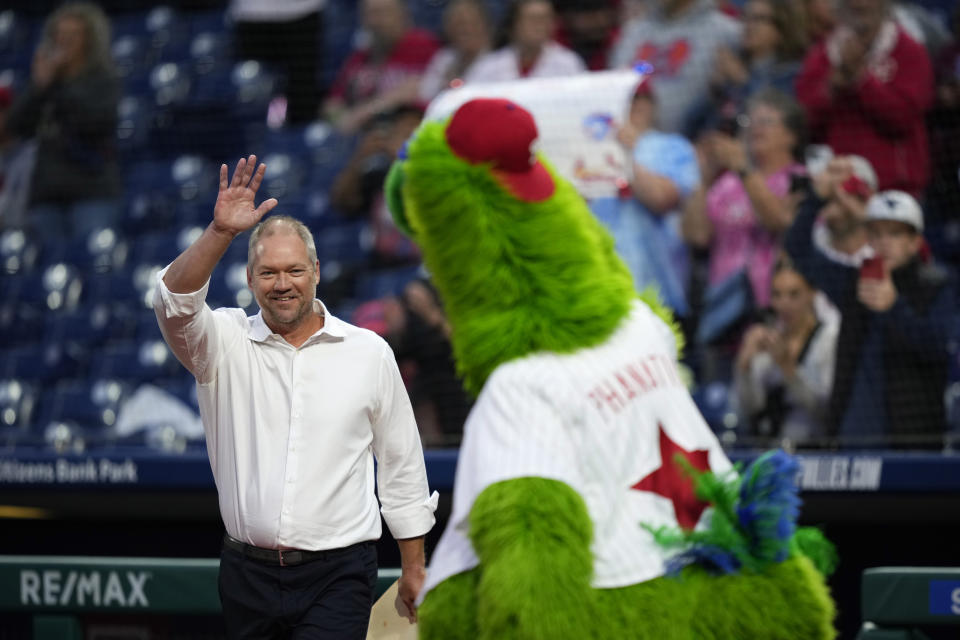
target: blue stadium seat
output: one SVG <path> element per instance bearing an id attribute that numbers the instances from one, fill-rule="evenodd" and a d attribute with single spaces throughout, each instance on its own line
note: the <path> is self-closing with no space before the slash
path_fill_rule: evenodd
<path id="1" fill-rule="evenodd" d="M 176 205 L 179 200 L 178 189 L 171 170 L 171 161 L 151 159 L 132 162 L 123 172 L 124 189 L 126 196 L 124 207 L 123 229 L 129 234 L 135 235 L 167 229 L 174 222 Z M 155 148 L 151 141 L 148 148 L 152 156 Z"/>
<path id="2" fill-rule="evenodd" d="M 57 379 L 74 375 L 78 369 L 78 363 L 70 359 L 62 345 L 54 344 L 40 344 L 14 347 L 0 351 L 0 378 L 15 378 L 29 381 L 39 384 L 49 383 Z"/>
<path id="3" fill-rule="evenodd" d="M 353 42 L 355 33 L 358 27 L 358 14 L 357 3 L 351 0 L 334 0 L 328 3 L 324 9 L 323 32 L 323 86 L 330 86 L 333 82 L 338 71 L 353 49 Z"/>
<path id="4" fill-rule="evenodd" d="M 39 398 L 37 388 L 28 382 L 17 378 L 2 378 L 0 382 L 0 426 L 6 428 L 29 429 L 35 417 Z"/>
<path id="5" fill-rule="evenodd" d="M 0 66 L 0 86 L 12 88 L 15 95 L 19 95 L 27 85 L 29 78 L 29 66 L 24 67 L 15 62 L 10 62 L 8 65 Z"/>
<path id="6" fill-rule="evenodd" d="M 229 38 L 224 32 L 202 31 L 192 36 L 189 46 L 189 54 L 192 71 L 197 76 L 202 76 L 228 67 L 232 59 L 229 42 Z"/>
<path id="7" fill-rule="evenodd" d="M 92 304 L 101 303 L 109 304 L 119 308 L 133 309 L 137 310 L 141 309 L 152 308 L 152 303 L 156 274 L 163 265 L 146 262 L 139 262 L 123 272 L 119 272 L 95 275 L 88 278 L 86 299 Z"/>
<path id="8" fill-rule="evenodd" d="M 196 241 L 202 234 L 210 220 L 208 220 L 207 224 L 187 225 L 180 227 L 177 233 L 176 242 L 178 253 L 184 251 Z M 210 204 L 207 206 L 213 208 Z M 169 261 L 172 261 L 172 256 Z"/>
<path id="9" fill-rule="evenodd" d="M 85 429 L 77 423 L 64 421 L 53 421 L 39 426 L 34 430 L 39 432 L 36 436 L 43 448 L 61 455 L 82 455 L 87 449 L 89 440 L 95 447 L 102 439 L 99 435 Z"/>
<path id="10" fill-rule="evenodd" d="M 23 45 L 22 30 L 18 16 L 11 8 L 0 12 L 0 52 L 4 53 L 13 52 Z"/>
<path id="11" fill-rule="evenodd" d="M 224 307 L 237 307 L 245 309 L 249 313 L 256 313 L 257 305 L 247 284 L 246 277 L 246 260 L 241 261 L 222 261 L 212 276 L 207 298 L 208 305 L 213 308 Z"/>
<path id="12" fill-rule="evenodd" d="M 30 272 L 37 264 L 40 253 L 40 244 L 29 234 L 24 231 L 16 229 L 10 229 L 0 233 L 0 274 L 11 275 Z"/>
<path id="13" fill-rule="evenodd" d="M 327 199 L 335 180 L 343 167 L 338 163 L 331 163 L 329 164 L 314 164 L 307 180 L 309 187 L 314 193 L 319 192 L 324 194 Z"/>
<path id="14" fill-rule="evenodd" d="M 138 383 L 175 376 L 180 372 L 181 366 L 162 340 L 150 340 L 143 342 L 127 341 L 111 344 L 93 355 L 90 365 L 91 374 L 95 377 L 121 379 L 133 383 Z"/>
<path id="15" fill-rule="evenodd" d="M 111 52 L 117 74 L 128 91 L 144 87 L 147 76 L 146 71 L 150 60 L 151 50 L 146 34 L 122 34 L 115 38 L 111 46 Z"/>
<path id="16" fill-rule="evenodd" d="M 38 395 L 37 388 L 28 382 L 17 378 L 5 378 L 0 380 L 0 426 L 28 429 L 32 423 L 37 407 Z"/>
<path id="17" fill-rule="evenodd" d="M 132 254 L 132 260 L 141 265 L 145 264 L 163 266 L 173 261 L 180 252 L 181 237 L 179 229 L 163 231 L 158 231 L 141 235 L 133 241 Z"/>
<path id="18" fill-rule="evenodd" d="M 29 68 L 30 58 L 34 49 L 35 26 L 28 17 L 11 9 L 0 10 L 0 55 L 21 68 Z"/>
<path id="19" fill-rule="evenodd" d="M 174 396 L 199 413 L 196 389 L 196 381 L 185 369 L 182 375 L 178 377 L 155 381 L 155 385 Z"/>
<path id="20" fill-rule="evenodd" d="M 231 70 L 230 78 L 233 91 L 232 97 L 234 101 L 232 105 L 234 111 L 251 117 L 265 116 L 267 107 L 274 94 L 277 83 L 277 75 L 267 65 L 255 60 L 238 61 Z"/>
<path id="21" fill-rule="evenodd" d="M 158 191 L 146 192 L 128 191 L 124 204 L 123 215 L 121 225 L 124 232 L 129 236 L 137 236 L 154 233 L 169 228 L 176 223 L 176 210 L 178 199 L 173 191 Z"/>
<path id="22" fill-rule="evenodd" d="M 117 142 L 121 155 L 128 161 L 146 154 L 154 115 L 152 102 L 143 97 L 129 95 L 122 98 L 118 104 Z"/>
<path id="23" fill-rule="evenodd" d="M 221 260 L 221 264 L 229 264 L 239 262 L 246 263 L 248 255 L 248 243 L 252 232 L 248 231 L 234 238 Z M 212 206 L 211 208 L 211 218 L 212 216 Z"/>
<path id="24" fill-rule="evenodd" d="M 106 304 L 115 305 L 120 308 L 134 309 L 138 310 L 147 308 L 146 292 L 138 286 L 132 274 L 128 272 L 120 273 L 97 274 L 87 279 L 87 292 L 85 298 L 90 305 Z"/>
<path id="25" fill-rule="evenodd" d="M 4 49 L 0 43 L 0 87 L 7 87 L 13 90 L 14 95 L 20 95 L 29 85 L 33 51 L 34 45 L 29 37 L 25 37 L 23 45 L 15 45 L 11 48 Z M 2 30 L 3 16 L 8 13 L 14 15 L 10 12 L 0 11 L 0 30 Z M 13 41 L 19 40 L 19 36 L 13 35 Z M 0 39 L 5 37 L 0 33 Z"/>
<path id="26" fill-rule="evenodd" d="M 277 81 L 276 73 L 265 64 L 255 60 L 242 60 L 225 69 L 216 69 L 197 77 L 196 87 L 191 96 L 191 103 L 197 105 L 215 105 L 228 108 L 231 112 L 259 119 L 265 119 L 267 105 L 273 97 Z"/>
<path id="27" fill-rule="evenodd" d="M 320 121 L 309 124 L 303 131 L 303 143 L 309 154 L 314 165 L 324 167 L 334 167 L 338 170 L 347 162 L 356 142 L 354 136 L 347 136 L 338 132 L 326 122 Z"/>
<path id="28" fill-rule="evenodd" d="M 356 266 L 366 261 L 372 246 L 373 239 L 371 230 L 366 222 L 348 222 L 342 225 L 327 227 L 315 237 L 318 259 L 323 269 L 326 263 L 335 262 L 343 266 Z"/>
<path id="29" fill-rule="evenodd" d="M 409 4 L 410 12 L 413 22 L 417 27 L 425 29 L 437 34 L 443 33 L 443 14 L 447 3 L 434 0 L 412 0 Z"/>
<path id="30" fill-rule="evenodd" d="M 134 334 L 134 341 L 142 343 L 152 341 L 163 340 L 162 335 L 160 331 L 156 315 L 152 309 L 142 309 L 135 314 L 134 319 L 135 323 Z"/>
<path id="31" fill-rule="evenodd" d="M 28 381 L 16 379 L 0 379 L 0 449 L 13 450 L 25 447 L 36 447 L 42 445 L 42 441 L 37 435 L 34 429 L 40 398 L 38 387 Z"/>
<path id="32" fill-rule="evenodd" d="M 157 51 L 161 57 L 175 55 L 177 51 L 182 51 L 184 47 L 188 33 L 187 25 L 181 17 L 172 7 L 161 5 L 152 8 L 145 16 L 145 29 L 150 38 L 151 46 Z"/>
<path id="33" fill-rule="evenodd" d="M 293 196 L 288 196 L 280 199 L 276 212 L 288 214 L 300 219 L 317 236 L 326 227 L 343 223 L 343 219 L 335 215 L 329 205 L 327 190 L 309 188 L 303 188 Z"/>
<path id="34" fill-rule="evenodd" d="M 388 296 L 399 296 L 407 284 L 421 275 L 419 266 L 413 266 L 359 273 L 356 286 L 356 299 L 363 301 L 372 300 Z"/>
<path id="35" fill-rule="evenodd" d="M 186 154 L 175 158 L 168 169 L 181 201 L 191 201 L 198 200 L 209 203 L 209 207 L 215 202 L 218 187 L 219 171 L 219 165 L 200 155 Z"/>
<path id="36" fill-rule="evenodd" d="M 211 106 L 226 107 L 229 97 L 232 92 L 229 68 L 215 68 L 204 74 L 197 76 L 190 97 L 190 104 L 196 107 L 203 106 Z"/>
<path id="37" fill-rule="evenodd" d="M 213 217 L 213 208 L 216 200 L 204 202 L 198 200 L 185 202 L 181 201 L 177 203 L 175 208 L 176 224 L 179 228 L 200 226 L 205 227 L 209 224 Z"/>
<path id="38" fill-rule="evenodd" d="M 123 168 L 123 181 L 126 191 L 173 191 L 175 186 L 169 160 L 152 157 L 148 159 L 143 159 L 129 164 Z"/>
<path id="39" fill-rule="evenodd" d="M 62 262 L 49 265 L 36 273 L 4 277 L 7 281 L 4 285 L 6 301 L 14 301 L 37 309 L 53 311 L 72 310 L 80 303 L 83 291 L 83 281 L 75 268 Z"/>
<path id="40" fill-rule="evenodd" d="M 299 157 L 311 155 L 311 145 L 306 134 L 314 128 L 314 124 L 307 125 L 289 125 L 283 128 L 267 130 L 261 143 L 263 158 L 275 153 L 281 153 Z"/>
<path id="41" fill-rule="evenodd" d="M 139 37 L 145 37 L 148 35 L 146 19 L 146 12 L 142 11 L 133 11 L 121 13 L 111 16 L 111 25 L 114 39 L 129 35 Z"/>
<path id="42" fill-rule="evenodd" d="M 953 441 L 954 449 L 960 448 L 960 381 L 953 381 L 948 384 L 944 395 L 946 408 L 947 430 Z"/>
<path id="43" fill-rule="evenodd" d="M 40 309 L 32 306 L 18 303 L 13 297 L 5 294 L 7 284 L 15 278 L 3 276 L 0 280 L 0 343 L 3 347 L 35 343 L 43 337 L 39 328 L 43 325 L 44 318 L 47 314 L 44 309 Z"/>
<path id="44" fill-rule="evenodd" d="M 727 431 L 735 430 L 737 426 L 737 416 L 730 404 L 732 390 L 727 382 L 715 381 L 710 383 L 696 387 L 692 392 L 692 396 L 697 406 L 707 423 L 717 435 Z"/>
<path id="45" fill-rule="evenodd" d="M 299 194 L 304 184 L 306 159 L 291 154 L 280 152 L 274 152 L 265 155 L 262 159 L 267 168 L 261 189 L 264 196 L 276 198 L 281 202 L 285 199 L 295 197 Z"/>
<path id="46" fill-rule="evenodd" d="M 125 266 L 128 255 L 128 244 L 124 236 L 114 229 L 108 228 L 103 228 L 92 231 L 87 238 L 79 238 L 70 242 L 66 246 L 65 262 L 84 272 L 91 273 L 101 273 L 120 270 Z"/>
<path id="47" fill-rule="evenodd" d="M 190 71 L 187 65 L 173 62 L 162 62 L 149 71 L 149 83 L 155 104 L 159 107 L 168 107 L 185 103 L 190 96 L 191 88 L 191 80 Z"/>
<path id="48" fill-rule="evenodd" d="M 43 394 L 43 404 L 39 412 L 38 419 L 39 427 L 44 428 L 55 422 L 64 422 L 78 425 L 87 433 L 99 433 L 105 436 L 104 432 L 112 428 L 116 420 L 122 402 L 129 393 L 127 384 L 117 379 L 94 379 L 78 381 L 68 381 L 59 383 Z"/>
<path id="49" fill-rule="evenodd" d="M 74 343 L 83 345 L 90 350 L 110 340 L 117 340 L 130 337 L 129 316 L 122 311 L 122 307 L 106 300 L 98 300 L 89 305 L 82 306 L 72 311 L 46 315 L 44 321 L 44 342 L 68 345 Z"/>
<path id="50" fill-rule="evenodd" d="M 220 161 L 249 152 L 251 135 L 248 131 L 252 124 L 265 121 L 266 104 L 250 104 L 240 101 L 227 69 L 196 76 L 192 87 L 187 87 L 184 93 L 174 93 L 179 101 L 166 104 L 157 120 L 157 124 L 152 130 L 150 147 L 155 154 L 166 157 L 187 153 L 203 155 Z"/>
<path id="51" fill-rule="evenodd" d="M 229 24 L 227 14 L 221 9 L 214 9 L 216 10 L 195 11 L 185 16 L 189 21 L 189 33 L 192 38 L 201 33 L 214 33 L 220 35 L 229 35 Z"/>

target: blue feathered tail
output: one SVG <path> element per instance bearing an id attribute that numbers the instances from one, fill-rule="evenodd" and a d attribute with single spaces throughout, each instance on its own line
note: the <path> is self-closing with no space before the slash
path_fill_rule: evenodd
<path id="1" fill-rule="evenodd" d="M 668 573 L 675 574 L 687 565 L 697 564 L 716 574 L 730 574 L 746 570 L 756 572 L 770 564 L 784 561 L 793 554 L 801 553 L 810 557 L 823 574 L 831 573 L 836 563 L 836 556 L 832 545 L 817 529 L 797 527 L 800 503 L 796 481 L 799 466 L 795 458 L 780 450 L 763 453 L 739 475 L 736 470 L 724 475 L 696 471 L 684 460 L 677 458 L 693 479 L 697 496 L 711 503 L 713 507 L 708 527 L 704 530 L 686 531 L 681 529 L 665 527 L 650 529 L 659 544 L 680 550 L 668 563 Z"/>

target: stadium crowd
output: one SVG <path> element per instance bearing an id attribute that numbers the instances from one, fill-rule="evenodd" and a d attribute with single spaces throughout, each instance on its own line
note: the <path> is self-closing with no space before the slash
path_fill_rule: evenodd
<path id="1" fill-rule="evenodd" d="M 268 164 L 263 197 L 278 197 L 281 211 L 302 218 L 315 235 L 322 269 L 319 295 L 335 315 L 382 334 L 395 349 L 426 446 L 456 446 L 470 403 L 456 379 L 442 303 L 419 264 L 419 251 L 392 223 L 381 187 L 387 170 L 433 98 L 446 88 L 652 65 L 612 133 L 630 162 L 629 181 L 614 210 L 598 215 L 612 233 L 640 288 L 654 284 L 678 316 L 687 339 L 684 357 L 699 406 L 726 446 L 946 448 L 960 432 L 960 385 L 956 276 L 960 255 L 960 14 L 949 0 L 404 0 L 230 0 L 165 5 L 12 3 L 0 21 L 0 447 L 51 446 L 63 451 L 122 442 L 182 451 L 198 433 L 181 409 L 196 404 L 192 381 L 162 344 L 149 305 L 154 274 L 187 246 L 210 220 L 219 164 L 254 151 Z M 210 302 L 257 311 L 245 281 L 245 243 L 237 242 L 210 283 Z"/>

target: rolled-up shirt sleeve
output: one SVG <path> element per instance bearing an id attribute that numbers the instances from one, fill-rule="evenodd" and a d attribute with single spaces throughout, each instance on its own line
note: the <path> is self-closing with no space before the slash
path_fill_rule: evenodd
<path id="1" fill-rule="evenodd" d="M 209 382 L 215 374 L 215 365 L 222 350 L 218 326 L 213 312 L 205 303 L 209 283 L 209 279 L 200 290 L 192 293 L 173 293 L 166 286 L 163 279 L 169 265 L 158 273 L 153 303 L 161 332 L 167 344 L 178 359 L 194 376 L 201 383 Z"/>
<path id="2" fill-rule="evenodd" d="M 378 463 L 377 478 L 382 516 L 395 539 L 414 538 L 425 534 L 434 526 L 438 494 L 429 492 L 425 465 L 421 443 L 412 408 L 394 357 L 389 347 L 384 344 L 378 375 L 379 403 L 373 426 L 373 449 Z"/>

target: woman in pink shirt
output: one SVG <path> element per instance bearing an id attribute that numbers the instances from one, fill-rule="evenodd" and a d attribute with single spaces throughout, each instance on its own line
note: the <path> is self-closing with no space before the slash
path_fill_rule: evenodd
<path id="1" fill-rule="evenodd" d="M 752 286 L 755 304 L 759 309 L 769 305 L 772 268 L 783 234 L 793 220 L 793 205 L 789 197 L 791 178 L 806 172 L 797 159 L 803 148 L 805 135 L 803 111 L 794 99 L 779 91 L 770 89 L 759 92 L 750 102 L 746 114 L 737 119 L 740 134 L 736 137 L 725 131 L 714 131 L 705 135 L 701 143 L 704 183 L 710 187 L 702 188 L 689 199 L 683 218 L 684 237 L 694 246 L 709 249 L 709 285 L 715 285 L 745 269 Z M 717 176 L 712 184 L 708 181 L 711 176 Z"/>

